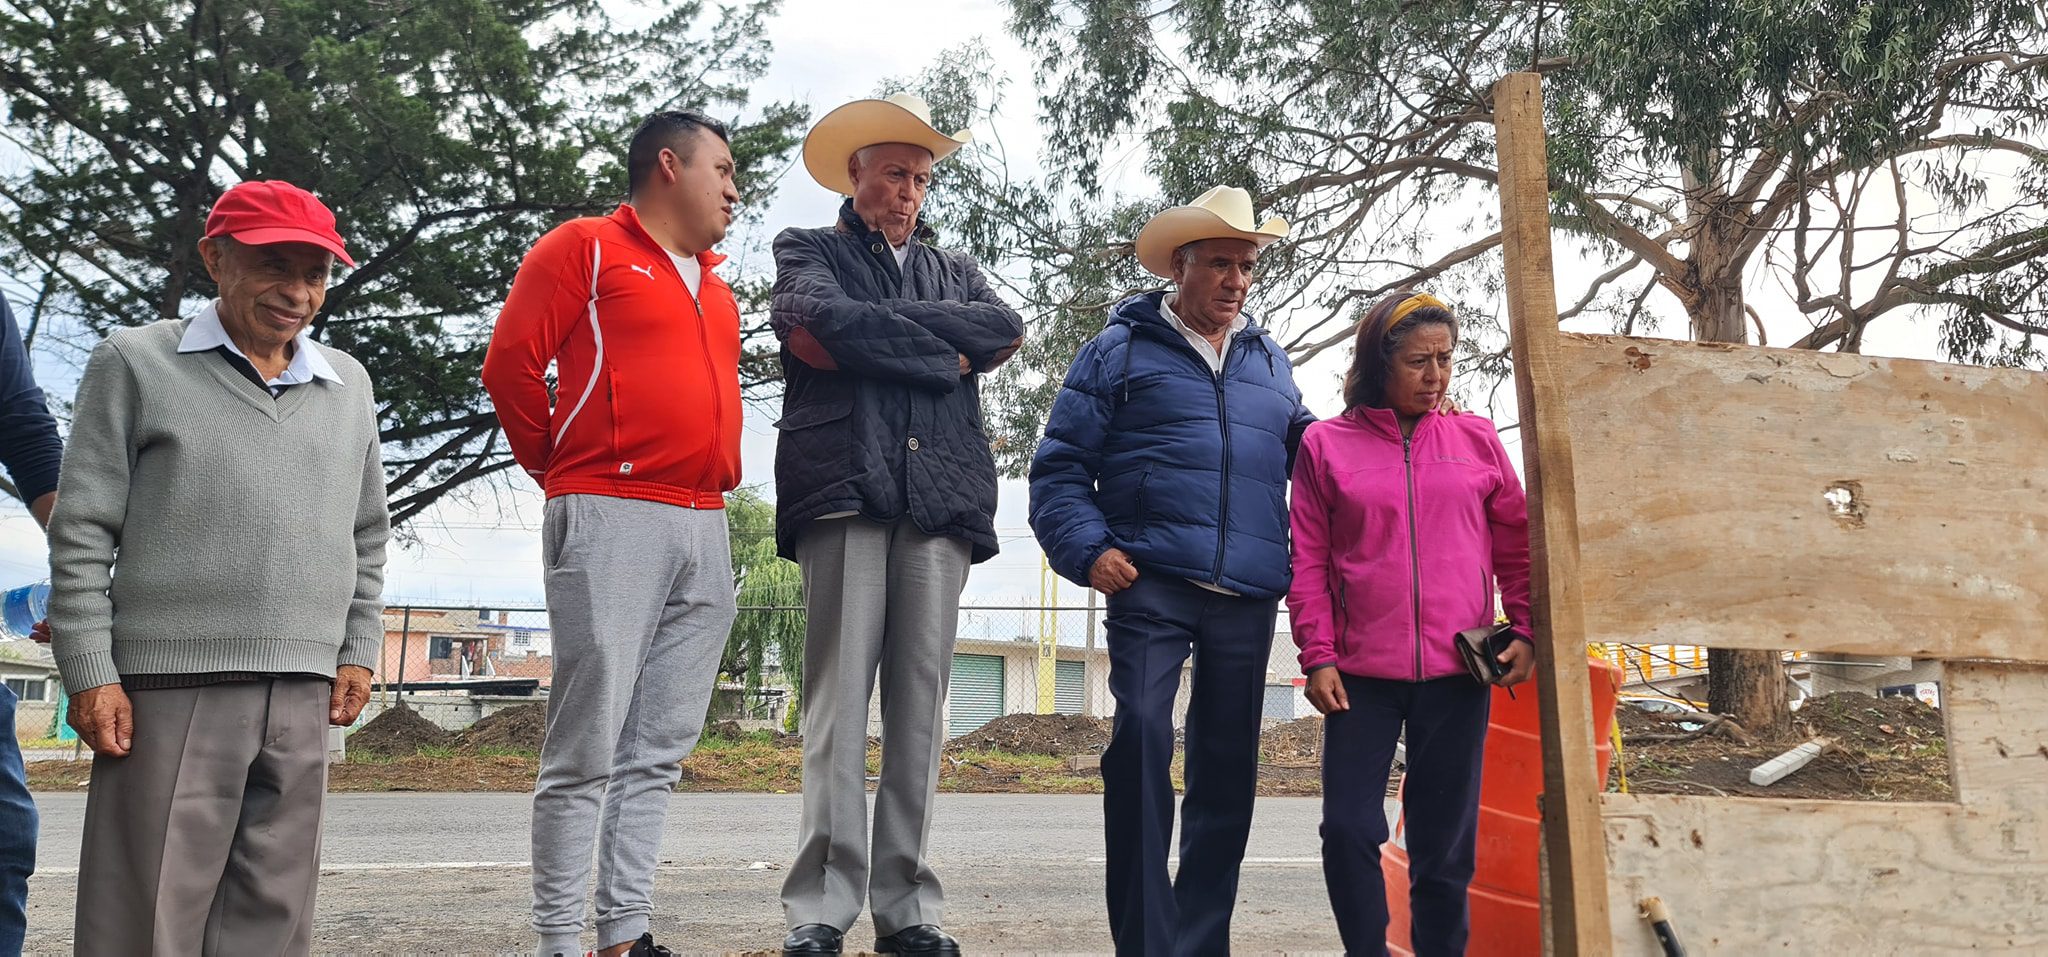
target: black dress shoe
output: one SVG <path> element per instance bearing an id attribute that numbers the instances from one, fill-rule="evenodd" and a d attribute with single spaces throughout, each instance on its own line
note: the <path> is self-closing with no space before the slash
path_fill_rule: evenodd
<path id="1" fill-rule="evenodd" d="M 787 957 L 791 955 L 836 955 L 842 953 L 843 932 L 826 924 L 807 924 L 791 930 L 785 939 L 782 953 Z"/>
<path id="2" fill-rule="evenodd" d="M 924 924 L 905 928 L 891 935 L 878 938 L 875 949 L 878 954 L 894 954 L 903 957 L 959 957 L 961 951 L 957 941 L 945 933 L 936 925 Z"/>

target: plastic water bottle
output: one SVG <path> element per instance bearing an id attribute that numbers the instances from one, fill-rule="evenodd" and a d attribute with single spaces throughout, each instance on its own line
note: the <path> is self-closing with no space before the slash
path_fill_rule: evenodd
<path id="1" fill-rule="evenodd" d="M 46 617 L 50 586 L 47 582 L 40 582 L 11 589 L 0 597 L 0 628 L 9 638 L 22 639 L 31 637 L 32 628 Z"/>

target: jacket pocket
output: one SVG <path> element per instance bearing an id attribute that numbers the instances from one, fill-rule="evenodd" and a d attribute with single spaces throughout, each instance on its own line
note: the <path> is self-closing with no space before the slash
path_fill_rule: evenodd
<path id="1" fill-rule="evenodd" d="M 788 412 L 774 424 L 775 429 L 786 432 L 804 430 L 846 419 L 851 413 L 851 403 L 812 403 Z"/>
<path id="2" fill-rule="evenodd" d="M 853 418 L 853 401 L 832 396 L 824 401 L 809 401 L 790 409 L 774 424 L 778 432 L 775 460 L 778 501 L 800 510 L 807 499 L 825 489 L 835 489 L 834 495 L 842 496 L 861 485 L 857 463 L 861 458 L 858 433 L 862 423 Z"/>
<path id="3" fill-rule="evenodd" d="M 1149 513 L 1147 491 L 1152 470 L 1148 468 L 1141 476 L 1135 492 L 1135 506 L 1136 518 L 1134 534 L 1141 538 L 1146 532 Z"/>
<path id="4" fill-rule="evenodd" d="M 1483 566 L 1478 572 L 1479 584 L 1479 593 L 1478 606 L 1484 619 L 1479 625 L 1492 625 L 1498 615 L 1491 584 L 1491 576 Z"/>
<path id="5" fill-rule="evenodd" d="M 1340 661 L 1345 654 L 1347 645 L 1346 640 L 1350 622 L 1347 588 L 1341 577 L 1337 576 L 1333 597 L 1335 625 L 1332 638 L 1334 650 Z"/>
<path id="6" fill-rule="evenodd" d="M 567 545 L 574 533 L 573 510 L 578 500 L 578 496 L 566 495 L 549 500 L 544 509 L 542 536 L 544 570 L 551 571 L 560 568 Z"/>
<path id="7" fill-rule="evenodd" d="M 625 415 L 620 403 L 622 394 L 616 369 L 608 365 L 604 369 L 607 406 L 610 413 L 610 457 L 614 470 L 625 458 L 625 444 L 622 439 L 621 428 Z"/>

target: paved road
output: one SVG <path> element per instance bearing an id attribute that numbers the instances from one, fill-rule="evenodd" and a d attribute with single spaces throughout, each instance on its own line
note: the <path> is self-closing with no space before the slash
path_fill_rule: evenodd
<path id="1" fill-rule="evenodd" d="M 332 954 L 497 954 L 531 946 L 526 926 L 529 811 L 526 795 L 487 794 L 341 794 L 328 797 L 316 952 Z M 974 953 L 1107 952 L 1109 943 L 1101 895 L 1100 797 L 1091 796 L 941 794 L 932 836 L 932 859 L 948 890 L 948 927 Z M 775 947 L 783 931 L 778 895 L 783 866 L 795 841 L 799 795 L 676 794 L 670 807 L 657 886 L 656 934 L 679 952 L 723 953 Z M 1259 801 L 1234 924 L 1236 954 L 1335 952 L 1338 945 L 1322 888 L 1317 836 L 1319 799 L 1265 798 Z M 31 882 L 29 952 L 69 954 L 83 795 L 39 795 L 43 815 L 41 871 Z M 873 934 L 864 917 L 848 941 L 865 946 Z"/>

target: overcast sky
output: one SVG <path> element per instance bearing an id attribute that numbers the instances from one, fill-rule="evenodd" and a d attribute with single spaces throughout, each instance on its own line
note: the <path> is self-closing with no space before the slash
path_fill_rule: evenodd
<path id="1" fill-rule="evenodd" d="M 769 30 L 775 46 L 770 72 L 753 88 L 756 103 L 793 99 L 811 104 L 814 117 L 847 100 L 872 94 L 887 78 L 907 76 L 927 66 L 937 52 L 979 38 L 1011 83 L 1007 111 L 991 130 L 974 130 L 978 137 L 1000 136 L 1013 165 L 1028 165 L 1039 149 L 1029 58 L 1003 28 L 1007 6 L 997 0 L 905 0 L 884 4 L 821 0 L 786 0 Z M 540 492 L 522 477 L 510 491 L 484 494 L 434 510 L 412 524 L 417 541 L 391 554 L 386 593 L 388 604 L 539 605 L 541 598 L 538 525 Z M 1026 528 L 1024 485 L 1005 481 L 996 522 L 1004 552 L 975 570 L 968 587 L 969 604 L 1037 603 L 1041 592 L 1041 557 Z M 794 164 L 781 175 L 778 194 L 758 224 L 735 232 L 724 249 L 736 258 L 730 269 L 765 269 L 765 247 L 775 231 L 790 225 L 823 225 L 832 221 L 838 201 Z M 0 589 L 47 577 L 46 550 L 31 518 L 12 500 L 0 507 Z M 1935 357 L 1932 323 L 1889 321 L 1873 324 L 1864 351 L 1876 355 Z M 1338 381 L 1346 356 L 1334 349 L 1296 373 L 1310 405 L 1321 416 L 1339 412 Z M 749 411 L 742 450 L 748 484 L 764 483 L 773 472 L 773 409 Z M 38 349 L 38 371 L 53 392 L 69 397 L 77 358 Z M 1576 296 L 1574 280 L 1595 273 L 1562 246 L 1557 249 L 1560 295 Z M 1124 155 L 1116 179 L 1142 188 L 1141 155 Z M 1082 589 L 1062 582 L 1057 597 L 1063 605 L 1085 602 Z M 1790 342 L 1803 328 L 1773 329 L 1773 343 Z M 1770 316 L 1770 290 L 1756 289 L 1751 298 Z M 1503 389 L 1500 413 L 1513 418 L 1513 393 Z M 1287 330 L 1286 316 L 1262 316 L 1278 333 Z M 0 286 L 18 302 L 20 287 Z"/>

